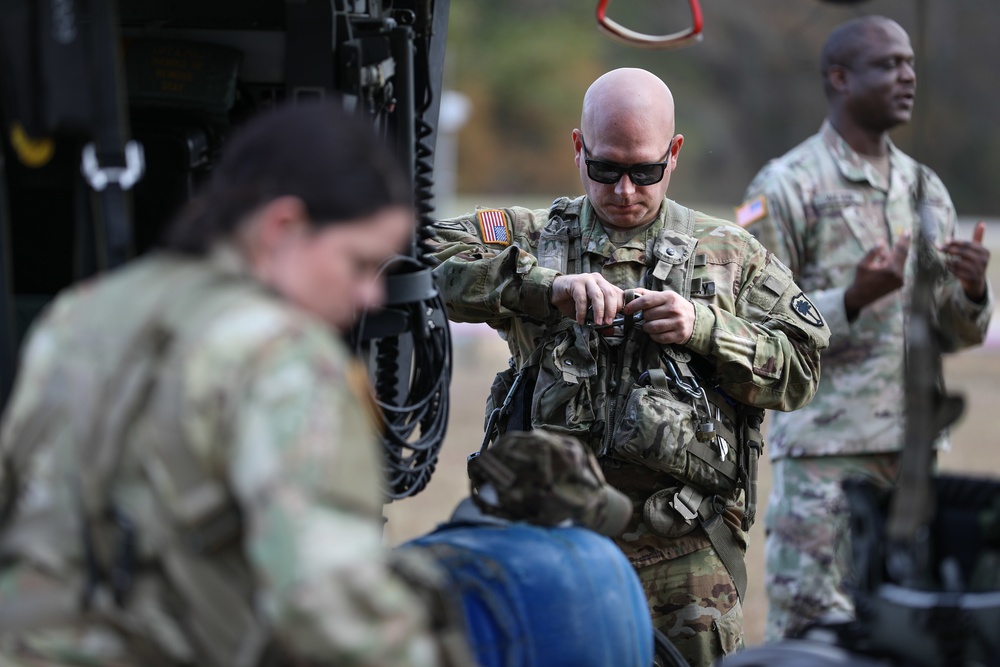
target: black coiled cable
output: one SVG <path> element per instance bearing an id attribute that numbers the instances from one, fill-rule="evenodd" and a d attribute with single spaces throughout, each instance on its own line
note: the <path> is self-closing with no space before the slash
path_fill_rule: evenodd
<path id="1" fill-rule="evenodd" d="M 452 360 L 451 334 L 443 300 L 435 288 L 432 296 L 394 307 L 405 317 L 407 333 L 381 338 L 375 344 L 374 400 L 383 429 L 386 481 L 385 495 L 390 502 L 417 494 L 426 487 L 435 469 L 447 429 Z M 414 204 L 417 216 L 415 255 L 404 270 L 429 271 L 435 262 L 430 258 L 433 217 L 433 148 L 430 141 L 435 129 L 424 118 L 433 100 L 429 74 L 430 66 L 429 50 L 430 30 L 426 29 L 415 39 L 415 80 L 424 82 L 422 99 L 418 102 L 414 122 L 415 159 L 414 168 Z M 430 25 L 431 2 L 423 8 L 429 13 L 417 24 Z"/>
<path id="2" fill-rule="evenodd" d="M 435 297 L 408 305 L 413 353 L 408 395 L 397 403 L 398 365 L 376 381 L 376 402 L 382 412 L 385 428 L 384 440 L 386 457 L 387 495 L 392 501 L 414 495 L 424 489 L 435 469 L 446 431 L 449 411 L 452 361 L 452 346 L 444 301 L 435 289 Z M 425 15 L 417 24 L 422 27 L 416 40 L 415 68 L 420 70 L 414 79 L 424 82 L 423 95 L 416 110 L 415 130 L 414 200 L 418 223 L 417 228 L 416 261 L 427 270 L 436 264 L 430 257 L 433 219 L 433 148 L 429 141 L 435 130 L 424 118 L 434 99 L 430 83 L 429 29 L 433 3 L 428 2 L 423 7 Z M 394 348 L 398 359 L 398 340 L 385 340 L 379 342 L 379 354 L 383 345 Z"/>
<path id="3" fill-rule="evenodd" d="M 406 333 L 378 338 L 373 349 L 375 368 L 373 387 L 375 418 L 382 431 L 386 485 L 385 494 L 389 502 L 414 495 L 425 488 L 434 472 L 447 427 L 452 359 L 450 331 L 440 295 L 435 293 L 433 297 L 386 308 L 407 319 Z M 409 263 L 411 268 L 426 270 L 416 259 L 400 256 L 394 261 Z M 361 340 L 364 336 L 368 317 L 363 317 L 357 331 Z M 355 351 L 362 356 L 360 347 Z"/>
<path id="4" fill-rule="evenodd" d="M 372 377 L 376 420 L 382 428 L 387 502 L 415 495 L 425 488 L 435 468 L 447 427 L 452 361 L 452 347 L 445 305 L 429 274 L 435 262 L 430 258 L 433 218 L 433 147 L 430 142 L 435 128 L 424 119 L 433 102 L 429 51 L 434 2 L 428 0 L 419 4 L 418 16 L 409 16 L 416 28 L 414 40 L 414 80 L 420 89 L 414 102 L 414 204 L 418 222 L 412 257 L 396 257 L 386 268 L 398 289 L 398 295 L 389 290 L 389 303 L 382 316 L 363 317 L 356 330 L 357 352 L 374 368 Z"/>
<path id="5" fill-rule="evenodd" d="M 432 203 L 433 191 L 432 168 L 429 158 L 433 157 L 433 151 L 426 140 L 433 132 L 433 128 L 426 122 L 422 114 L 417 117 L 415 125 L 416 139 L 416 153 L 414 177 L 415 181 L 415 205 L 418 218 L 417 237 L 417 249 L 418 259 L 426 266 L 433 266 L 434 262 L 429 256 L 433 250 L 428 240 L 434 236 L 430 226 L 434 223 L 431 213 L 435 210 Z"/>

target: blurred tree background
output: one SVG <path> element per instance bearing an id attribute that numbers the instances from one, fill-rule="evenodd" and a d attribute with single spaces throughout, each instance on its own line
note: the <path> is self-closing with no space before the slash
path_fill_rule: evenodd
<path id="1" fill-rule="evenodd" d="M 918 93 L 913 122 L 891 133 L 896 145 L 936 170 L 948 185 L 961 216 L 1000 215 L 1000 132 L 997 117 L 1000 106 L 1000 0 L 870 0 L 856 4 L 833 4 L 816 0 L 702 0 L 704 42 L 676 51 L 642 50 L 621 45 L 598 33 L 594 16 L 598 0 L 451 0 L 445 86 L 465 94 L 473 104 L 470 118 L 459 134 L 458 193 L 557 196 L 583 192 L 572 159 L 570 131 L 579 124 L 580 103 L 587 86 L 604 71 L 621 66 L 641 66 L 659 75 L 672 89 L 677 105 L 677 131 L 686 135 L 679 168 L 671 183 L 671 196 L 690 205 L 736 206 L 752 176 L 767 160 L 780 155 L 817 130 L 826 113 L 818 71 L 819 50 L 831 27 L 860 14 L 881 14 L 897 20 L 909 33 L 917 54 Z M 611 0 L 607 15 L 630 29 L 662 35 L 689 27 L 691 21 L 687 0 Z"/>

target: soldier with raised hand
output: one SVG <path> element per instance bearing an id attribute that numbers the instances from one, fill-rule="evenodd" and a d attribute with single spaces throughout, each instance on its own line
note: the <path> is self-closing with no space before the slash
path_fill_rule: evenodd
<path id="1" fill-rule="evenodd" d="M 360 313 L 383 300 L 382 262 L 407 248 L 414 232 L 410 182 L 368 124 L 331 103 L 282 108 L 254 119 L 229 142 L 207 188 L 175 222 L 163 249 L 60 295 L 33 327 L 2 425 L 0 484 L 0 660 L 4 665 L 201 665 L 209 667 L 300 664 L 429 666 L 474 664 L 460 627 L 445 604 L 444 572 L 418 553 L 383 549 L 381 473 L 378 445 L 368 409 L 367 376 L 341 338 Z"/>
<path id="2" fill-rule="evenodd" d="M 488 422 L 498 433 L 539 428 L 579 438 L 597 455 L 607 482 L 627 495 L 636 509 L 617 542 L 640 574 L 655 626 L 669 637 L 692 665 L 703 666 L 743 645 L 741 597 L 746 583 L 744 552 L 756 501 L 756 464 L 762 445 L 759 429 L 763 409 L 793 410 L 809 402 L 818 381 L 818 359 L 829 333 L 823 319 L 791 278 L 790 272 L 743 229 L 676 204 L 665 195 L 685 137 L 674 132 L 674 102 L 668 86 L 649 71 L 627 68 L 610 71 L 595 81 L 585 94 L 580 127 L 571 132 L 574 155 L 586 195 L 575 199 L 559 198 L 550 209 L 487 208 L 436 224 L 438 282 L 452 320 L 489 323 L 510 344 L 511 369 L 498 375 L 487 406 Z"/>
<path id="3" fill-rule="evenodd" d="M 845 581 L 848 575 L 847 506 L 839 483 L 848 476 L 861 476 L 889 489 L 895 480 L 904 441 L 905 403 L 905 323 L 917 256 L 910 246 L 918 231 L 921 207 L 928 213 L 932 263 L 941 266 L 934 293 L 934 319 L 941 350 L 951 352 L 983 343 L 994 299 L 985 276 L 990 252 L 982 245 L 985 223 L 977 223 L 970 241 L 956 238 L 956 212 L 946 188 L 936 174 L 895 147 L 887 132 L 910 121 L 916 89 L 914 54 L 907 33 L 895 22 L 882 16 L 866 16 L 844 23 L 831 32 L 822 50 L 821 68 L 829 112 L 818 133 L 763 168 L 750 185 L 736 218 L 786 265 L 831 326 L 830 347 L 823 353 L 820 386 L 810 406 L 794 413 L 774 415 L 769 434 L 774 483 L 768 506 L 766 556 L 769 605 L 767 636 L 771 640 L 793 635 L 824 615 L 848 617 L 854 612 Z"/>

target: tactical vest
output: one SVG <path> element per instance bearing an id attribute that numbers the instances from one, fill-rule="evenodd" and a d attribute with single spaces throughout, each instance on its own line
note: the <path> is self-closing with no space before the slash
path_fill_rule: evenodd
<path id="1" fill-rule="evenodd" d="M 527 430 L 541 427 L 578 437 L 599 456 L 628 461 L 665 473 L 677 481 L 677 487 L 661 490 L 647 501 L 646 519 L 658 534 L 679 534 L 679 523 L 701 525 L 730 571 L 743 598 L 747 579 L 742 553 L 721 517 L 727 502 L 736 501 L 742 492 L 745 502 L 743 529 L 748 531 L 755 518 L 757 499 L 757 466 L 763 445 L 760 429 L 764 411 L 732 401 L 718 387 L 706 361 L 679 346 L 663 346 L 650 340 L 634 317 L 626 316 L 619 330 L 611 333 L 565 318 L 552 327 L 531 356 L 517 369 L 512 367 L 496 376 L 487 408 L 486 441 L 507 430 Z M 644 287 L 655 290 L 672 289 L 684 297 L 715 295 L 715 283 L 694 275 L 708 258 L 695 252 L 697 241 L 693 236 L 694 212 L 667 199 L 665 223 L 653 242 L 653 264 L 647 269 Z M 539 237 L 538 265 L 568 274 L 587 272 L 581 248 L 580 210 L 584 199 L 560 198 L 553 203 L 547 223 Z"/>
<path id="2" fill-rule="evenodd" d="M 66 405 L 83 438 L 77 443 L 79 516 L 72 519 L 79 535 L 40 535 L 47 521 L 23 531 L 14 518 L 3 529 L 0 549 L 5 557 L 31 563 L 42 539 L 44 547 L 63 550 L 58 559 L 67 569 L 53 573 L 63 584 L 63 590 L 49 590 L 30 601 L 0 602 L 0 625 L 8 631 L 30 631 L 88 621 L 113 628 L 142 665 L 197 665 L 216 667 L 254 667 L 280 659 L 253 607 L 254 580 L 241 549 L 242 524 L 240 511 L 223 480 L 187 446 L 181 424 L 182 371 L 176 355 L 219 312 L 242 301 L 260 298 L 261 288 L 243 277 L 225 275 L 203 263 L 193 263 L 168 284 L 147 284 L 143 299 L 132 299 L 118 323 L 112 344 L 121 347 L 112 369 L 97 385 L 65 373 L 44 390 L 63 394 L 50 402 Z M 119 467 L 123 460 L 139 461 L 145 486 L 134 516 L 125 515 L 110 496 Z M 28 428 L 10 456 L 23 459 L 42 442 L 43 422 L 52 415 L 38 414 L 38 428 Z M 80 336 L 107 337 L 106 327 L 87 325 Z M 18 483 L 8 477 L 4 493 L 17 492 Z M 138 447 L 137 455 L 125 457 L 125 450 Z"/>

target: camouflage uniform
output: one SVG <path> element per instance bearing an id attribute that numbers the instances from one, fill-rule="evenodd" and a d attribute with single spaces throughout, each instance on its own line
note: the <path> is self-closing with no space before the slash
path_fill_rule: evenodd
<path id="1" fill-rule="evenodd" d="M 918 225 L 916 191 L 920 169 L 926 176 L 926 197 L 936 226 L 934 242 L 944 242 L 955 233 L 956 213 L 945 186 L 935 174 L 889 144 L 890 180 L 849 147 L 827 120 L 816 135 L 764 167 L 751 184 L 736 215 L 759 240 L 785 263 L 831 327 L 831 345 L 823 354 L 819 389 L 808 407 L 793 413 L 773 415 L 768 435 L 775 479 L 767 517 L 767 589 L 770 600 L 768 638 L 775 639 L 826 612 L 851 614 L 852 609 L 843 586 L 845 563 L 834 555 L 844 551 L 835 540 L 846 531 L 839 482 L 848 471 L 891 485 L 904 436 L 904 325 L 917 252 L 910 252 L 904 287 L 863 308 L 853 322 L 848 321 L 843 297 L 864 254 L 881 241 L 889 248 L 905 233 L 914 233 Z M 980 305 L 968 300 L 957 278 L 944 271 L 935 293 L 935 316 L 943 351 L 948 352 L 982 343 L 992 311 L 992 290 Z"/>
<path id="2" fill-rule="evenodd" d="M 570 203 L 579 209 L 580 253 L 578 272 L 599 272 L 610 282 L 624 289 L 645 286 L 647 271 L 668 255 L 694 267 L 684 283 L 670 285 L 693 301 L 696 312 L 693 335 L 684 348 L 709 364 L 718 387 L 735 401 L 763 408 L 796 409 L 810 400 L 818 379 L 818 350 L 825 346 L 828 331 L 822 321 L 811 320 L 791 304 L 801 293 L 785 269 L 748 234 L 729 223 L 683 208 L 666 198 L 658 217 L 649 226 L 610 239 L 585 197 Z M 437 223 L 437 277 L 452 320 L 489 323 L 509 344 L 513 368 L 521 368 L 535 352 L 554 340 L 564 340 L 555 352 L 566 382 L 553 382 L 554 392 L 578 392 L 568 399 L 535 394 L 532 418 L 534 427 L 558 428 L 580 438 L 600 455 L 604 438 L 612 429 L 600 430 L 596 413 L 608 393 L 635 380 L 625 367 L 603 379 L 605 386 L 595 387 L 590 381 L 607 360 L 590 358 L 613 355 L 603 343 L 583 350 L 589 327 L 574 325 L 550 304 L 553 279 L 567 268 L 559 266 L 560 240 L 550 236 L 550 210 L 515 208 L 487 210 Z M 693 665 L 708 665 L 714 658 L 737 649 L 742 643 L 742 610 L 735 584 L 700 525 L 679 523 L 672 510 L 658 501 L 666 490 L 681 488 L 683 481 L 637 462 L 605 454 L 600 460 L 607 481 L 630 497 L 636 510 L 625 531 L 616 541 L 641 575 L 656 626 L 664 631 Z M 745 552 L 741 498 L 736 494 L 726 499 L 720 516 Z M 689 237 L 662 231 L 678 216 L 691 219 Z M 692 238 L 687 251 L 670 245 L 660 253 L 660 242 Z M 678 428 L 668 420 L 649 426 Z M 574 327 L 577 336 L 559 339 Z"/>
<path id="3" fill-rule="evenodd" d="M 377 665 L 436 665 L 448 663 L 428 606 L 405 576 L 434 569 L 417 554 L 395 554 L 408 564 L 397 568 L 382 545 L 380 464 L 367 402 L 366 374 L 325 324 L 265 290 L 247 275 L 234 250 L 221 248 L 208 259 L 150 256 L 100 280 L 62 293 L 33 329 L 3 425 L 0 498 L 23 486 L 20 502 L 5 524 L 0 545 L 0 663 L 13 665 L 120 664 L 256 664 L 261 655 L 292 656 L 300 664 Z M 94 595 L 86 595 L 83 580 L 94 571 L 81 538 L 88 477 L 78 472 L 88 453 L 82 450 L 97 423 L 101 440 L 121 438 L 122 448 L 107 493 L 116 510 L 136 526 L 134 576 L 121 608 L 109 599 L 109 581 L 98 579 Z M 151 377 L 135 403 L 116 376 L 142 366 L 144 355 L 128 357 L 138 344 L 167 335 Z M 113 423 L 123 404 L 136 408 L 119 429 Z M 79 608 L 84 596 L 90 598 L 89 612 Z"/>

